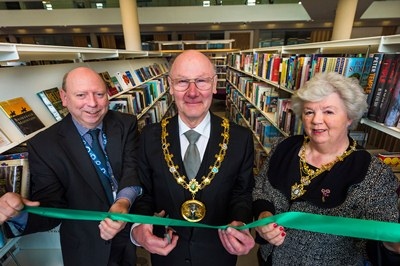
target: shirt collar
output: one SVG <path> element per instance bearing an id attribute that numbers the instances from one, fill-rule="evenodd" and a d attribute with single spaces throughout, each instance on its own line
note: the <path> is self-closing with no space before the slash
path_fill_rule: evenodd
<path id="1" fill-rule="evenodd" d="M 78 131 L 81 136 L 85 135 L 90 129 L 87 128 L 83 126 L 77 121 L 72 117 L 72 120 Z M 95 128 L 97 128 L 101 130 L 102 130 L 103 124 L 103 122 L 102 122 Z"/>
<path id="2" fill-rule="evenodd" d="M 209 128 L 211 119 L 210 112 L 207 112 L 206 116 L 204 118 L 199 125 L 198 125 L 194 128 L 192 128 L 194 130 L 202 135 L 207 136 L 210 134 L 206 132 L 207 128 Z M 185 133 L 187 131 L 191 129 L 190 127 L 187 126 L 183 121 L 179 115 L 178 114 L 179 133 L 181 135 Z"/>

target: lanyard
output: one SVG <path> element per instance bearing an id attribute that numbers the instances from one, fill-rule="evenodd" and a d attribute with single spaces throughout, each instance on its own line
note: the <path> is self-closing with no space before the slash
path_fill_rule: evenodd
<path id="1" fill-rule="evenodd" d="M 105 151 L 104 153 L 106 161 L 106 165 L 102 165 L 104 164 L 99 160 L 98 160 L 94 158 L 99 158 L 93 151 L 88 143 L 82 135 L 82 140 L 89 155 L 92 160 L 97 168 L 104 174 L 111 186 L 114 199 L 116 198 L 116 192 L 118 188 L 118 186 L 112 171 L 111 165 L 110 165 L 108 156 Z M 107 143 L 107 138 L 104 132 L 102 130 L 101 133 L 101 138 L 103 145 L 104 149 L 106 147 Z"/>

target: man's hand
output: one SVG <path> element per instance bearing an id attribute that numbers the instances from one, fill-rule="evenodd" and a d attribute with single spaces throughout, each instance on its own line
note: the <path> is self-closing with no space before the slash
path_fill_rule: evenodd
<path id="1" fill-rule="evenodd" d="M 248 229 L 243 230 L 239 230 L 229 227 L 225 230 L 218 229 L 218 233 L 223 246 L 230 254 L 235 255 L 244 255 L 248 254 L 250 250 L 254 247 L 255 243 L 254 239 L 250 233 Z M 229 226 L 242 226 L 243 224 L 242 222 L 234 221 Z"/>
<path id="2" fill-rule="evenodd" d="M 99 225 L 100 233 L 101 238 L 105 240 L 110 240 L 126 226 L 126 222 L 120 221 L 114 221 L 109 218 L 106 218 L 102 221 L 101 221 Z M 111 207 L 108 212 L 117 213 L 121 213 L 125 214 L 129 212 L 130 204 L 128 200 L 126 199 L 118 199 Z"/>
<path id="3" fill-rule="evenodd" d="M 140 245 L 144 248 L 150 253 L 155 254 L 166 256 L 176 247 L 179 236 L 173 234 L 173 230 L 169 228 L 166 228 L 166 235 L 163 239 L 158 237 L 153 234 L 153 225 L 149 224 L 142 224 L 135 227 L 131 230 L 131 235 L 135 242 Z M 163 211 L 155 215 L 161 217 L 165 216 L 165 212 Z"/>
<path id="4" fill-rule="evenodd" d="M 35 201 L 30 201 L 21 197 L 22 196 L 16 193 L 9 192 L 9 193 L 4 194 L 0 199 L 0 224 L 2 224 L 6 221 L 18 215 L 20 211 L 24 208 L 24 205 L 31 206 L 39 206 L 40 204 L 39 202 Z"/>

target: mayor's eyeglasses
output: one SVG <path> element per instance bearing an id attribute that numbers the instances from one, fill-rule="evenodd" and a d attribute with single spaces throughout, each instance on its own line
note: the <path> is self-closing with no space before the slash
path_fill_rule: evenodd
<path id="1" fill-rule="evenodd" d="M 216 75 L 212 77 L 204 77 L 193 79 L 185 79 L 181 78 L 177 79 L 174 79 L 170 77 L 170 79 L 174 88 L 174 90 L 182 92 L 187 90 L 189 87 L 190 83 L 194 83 L 197 89 L 201 91 L 206 91 L 211 89 L 212 87 L 213 82 Z"/>

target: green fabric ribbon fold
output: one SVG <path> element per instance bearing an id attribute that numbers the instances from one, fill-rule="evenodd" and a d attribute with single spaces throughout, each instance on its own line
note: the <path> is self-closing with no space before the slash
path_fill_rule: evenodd
<path id="1" fill-rule="evenodd" d="M 371 220 L 364 220 L 358 219 L 314 214 L 299 212 L 286 212 L 255 221 L 249 224 L 235 228 L 242 230 L 268 224 L 274 222 L 286 228 L 296 229 L 328 234 L 392 242 L 400 242 L 400 224 L 396 223 Z M 194 223 L 182 220 L 152 216 L 113 213 L 94 211 L 63 209 L 55 208 L 35 207 L 25 206 L 24 210 L 30 213 L 53 218 L 64 219 L 83 220 L 100 221 L 106 218 L 127 222 L 171 226 L 196 227 L 214 229 L 227 229 L 227 225 L 216 226 L 199 223 Z"/>

